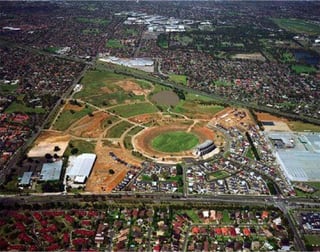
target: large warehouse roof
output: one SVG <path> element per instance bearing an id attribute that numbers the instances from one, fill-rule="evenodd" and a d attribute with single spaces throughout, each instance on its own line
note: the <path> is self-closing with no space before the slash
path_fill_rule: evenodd
<path id="1" fill-rule="evenodd" d="M 79 176 L 84 176 L 88 177 L 90 173 L 96 159 L 96 155 L 94 154 L 85 153 L 78 156 L 71 156 L 69 159 L 69 167 L 67 168 L 66 175 L 68 175 L 72 177 Z"/>
<path id="2" fill-rule="evenodd" d="M 60 178 L 63 163 L 62 160 L 57 161 L 52 163 L 44 163 L 41 171 L 40 178 L 41 181 L 52 181 L 59 180 Z"/>

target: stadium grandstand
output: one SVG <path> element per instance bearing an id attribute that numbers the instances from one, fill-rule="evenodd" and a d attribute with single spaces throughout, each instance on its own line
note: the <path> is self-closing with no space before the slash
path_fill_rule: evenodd
<path id="1" fill-rule="evenodd" d="M 212 140 L 207 140 L 201 144 L 198 145 L 194 150 L 194 155 L 198 156 L 196 157 L 201 157 L 205 155 L 210 153 L 211 152 L 216 149 L 216 147 L 213 142 Z"/>

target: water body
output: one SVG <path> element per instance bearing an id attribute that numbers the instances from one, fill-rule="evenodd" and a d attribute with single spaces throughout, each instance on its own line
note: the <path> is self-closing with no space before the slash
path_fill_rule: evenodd
<path id="1" fill-rule="evenodd" d="M 294 56 L 297 61 L 301 63 L 315 66 L 319 64 L 320 64 L 320 56 L 315 53 L 308 52 L 308 51 L 301 50 L 297 50 L 293 52 Z"/>

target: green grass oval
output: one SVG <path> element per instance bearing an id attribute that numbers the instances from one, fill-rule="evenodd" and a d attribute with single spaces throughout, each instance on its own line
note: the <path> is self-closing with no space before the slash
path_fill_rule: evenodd
<path id="1" fill-rule="evenodd" d="M 189 133 L 181 131 L 170 131 L 172 132 L 167 132 L 159 135 L 152 140 L 151 144 L 154 149 L 163 152 L 173 153 L 174 152 L 179 152 L 189 150 L 196 146 L 199 142 L 199 140 L 195 134 Z"/>

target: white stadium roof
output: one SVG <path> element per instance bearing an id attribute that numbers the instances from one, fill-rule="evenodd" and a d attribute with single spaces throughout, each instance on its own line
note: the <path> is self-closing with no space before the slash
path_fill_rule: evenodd
<path id="1" fill-rule="evenodd" d="M 90 173 L 96 159 L 96 155 L 94 154 L 85 153 L 78 156 L 70 156 L 69 159 L 69 165 L 65 174 L 71 177 L 79 176 L 83 176 L 88 177 Z"/>

